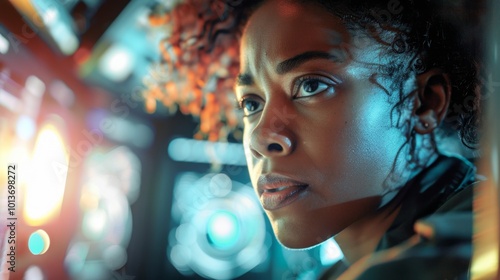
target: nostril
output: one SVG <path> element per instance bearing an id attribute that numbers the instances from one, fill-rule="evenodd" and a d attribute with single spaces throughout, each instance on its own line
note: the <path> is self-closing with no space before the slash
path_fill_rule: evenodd
<path id="1" fill-rule="evenodd" d="M 275 151 L 279 152 L 283 151 L 283 147 L 280 145 L 276 143 L 273 143 L 268 145 L 268 151 L 270 152 Z"/>

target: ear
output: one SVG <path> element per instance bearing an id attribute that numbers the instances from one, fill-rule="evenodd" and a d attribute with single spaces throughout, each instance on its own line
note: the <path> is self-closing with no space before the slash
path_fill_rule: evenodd
<path id="1" fill-rule="evenodd" d="M 417 76 L 418 94 L 415 103 L 413 114 L 417 119 L 414 129 L 417 133 L 422 134 L 431 133 L 434 129 L 438 127 L 446 115 L 447 110 L 450 102 L 451 90 L 451 86 L 448 75 L 435 67 Z"/>

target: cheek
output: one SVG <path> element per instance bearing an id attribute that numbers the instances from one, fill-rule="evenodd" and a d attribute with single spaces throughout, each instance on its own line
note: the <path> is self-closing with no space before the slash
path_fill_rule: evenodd
<path id="1" fill-rule="evenodd" d="M 243 136 L 243 145 L 247 166 L 249 172 L 250 178 L 252 181 L 253 185 L 256 185 L 256 179 L 255 173 L 256 169 L 257 161 L 254 156 L 253 156 L 250 148 L 251 132 L 250 128 L 247 128 L 250 126 L 245 125 Z"/>
<path id="2" fill-rule="evenodd" d="M 370 180 L 378 192 L 384 192 L 387 187 L 387 180 L 394 170 L 399 169 L 396 165 L 398 164 L 398 154 L 400 150 L 404 145 L 406 141 L 403 131 L 399 128 L 394 126 L 390 116 L 394 105 L 388 101 L 386 93 L 379 93 L 378 96 L 372 95 L 364 105 L 360 107 L 359 115 L 357 117 L 358 121 L 355 125 L 356 129 L 353 132 L 352 146 L 350 148 L 354 151 L 352 161 L 355 165 L 359 174 L 364 174 L 368 183 Z"/>
<path id="3" fill-rule="evenodd" d="M 243 136 L 243 146 L 246 159 L 248 168 L 250 169 L 252 165 L 252 156 L 250 148 L 250 136 L 246 128 L 245 128 Z"/>
<path id="4" fill-rule="evenodd" d="M 357 134 L 358 138 L 357 144 L 359 149 L 364 151 L 366 157 L 377 157 L 384 163 L 386 158 L 391 158 L 394 150 L 396 150 L 400 140 L 400 134 L 398 129 L 392 126 L 391 115 L 392 106 L 382 98 L 370 98 L 370 101 L 365 103 L 360 109 L 359 119 L 356 127 L 358 128 Z"/>
<path id="5" fill-rule="evenodd" d="M 307 134 L 309 138 L 308 153 L 314 156 L 315 176 L 320 179 L 319 183 L 324 187 L 320 191 L 327 195 L 332 194 L 339 202 L 348 201 L 365 197 L 381 195 L 385 190 L 384 183 L 390 174 L 396 159 L 397 152 L 404 142 L 404 138 L 399 129 L 391 126 L 390 112 L 393 106 L 386 100 L 387 96 L 377 93 L 370 93 L 361 95 L 358 100 L 354 99 L 347 102 L 333 114 L 328 123 L 324 123 L 320 126 L 313 129 L 317 131 L 323 131 L 322 135 L 311 133 Z"/>

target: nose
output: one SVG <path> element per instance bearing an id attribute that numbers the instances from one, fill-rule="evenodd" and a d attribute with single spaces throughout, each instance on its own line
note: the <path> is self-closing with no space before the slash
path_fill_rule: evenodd
<path id="1" fill-rule="evenodd" d="M 283 156 L 289 155 L 295 148 L 295 138 L 293 133 L 290 129 L 291 121 L 284 119 L 273 113 L 263 112 L 259 123 L 251 132 L 249 146 L 253 156 L 259 159 Z"/>

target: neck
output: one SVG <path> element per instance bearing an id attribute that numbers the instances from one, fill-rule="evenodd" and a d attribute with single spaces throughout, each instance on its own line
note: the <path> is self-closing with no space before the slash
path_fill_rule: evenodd
<path id="1" fill-rule="evenodd" d="M 374 252 L 382 237 L 393 223 L 398 214 L 401 207 L 401 201 L 404 195 L 405 194 L 399 191 L 395 197 L 392 197 L 388 204 L 377 210 L 376 212 L 357 221 L 336 235 L 334 238 L 344 253 L 345 259 L 351 264 L 353 264 L 364 256 Z M 422 167 L 418 171 L 412 172 L 408 181 L 410 181 L 424 169 L 437 159 L 438 155 L 435 153 L 429 153 Z"/>

